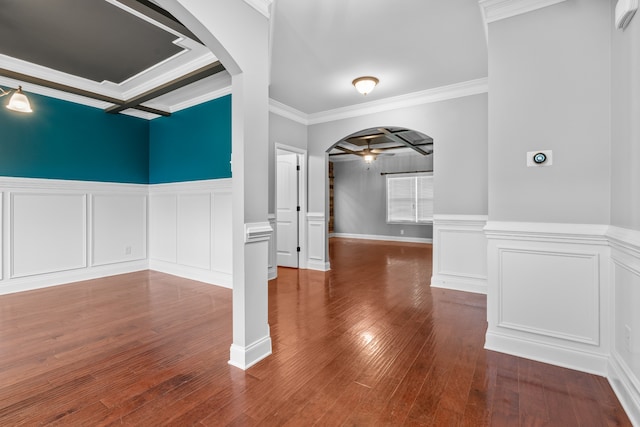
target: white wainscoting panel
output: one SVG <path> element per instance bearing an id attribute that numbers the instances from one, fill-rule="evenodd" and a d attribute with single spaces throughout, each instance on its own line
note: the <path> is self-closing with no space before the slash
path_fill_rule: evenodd
<path id="1" fill-rule="evenodd" d="M 231 191 L 218 191 L 213 193 L 213 205 L 212 226 L 213 230 L 212 247 L 212 271 L 217 272 L 231 287 L 232 265 L 233 260 L 232 241 L 232 229 L 231 225 L 232 219 L 232 196 Z"/>
<path id="2" fill-rule="evenodd" d="M 487 221 L 487 216 L 481 215 L 434 215 L 433 233 L 434 237 L 433 250 L 433 274 L 430 286 L 478 293 L 487 294 L 487 241 L 483 230 Z"/>
<path id="3" fill-rule="evenodd" d="M 19 192 L 11 192 L 10 196 L 11 210 L 11 278 L 15 278 L 83 268 L 87 267 L 87 208 L 86 195 L 78 194 Z"/>
<path id="4" fill-rule="evenodd" d="M 500 274 L 498 288 L 500 299 L 499 321 L 498 326 L 568 340 L 596 345 L 599 343 L 599 288 L 600 284 L 599 269 L 600 260 L 597 253 L 562 252 L 499 248 Z"/>
<path id="5" fill-rule="evenodd" d="M 610 343 L 610 293 L 608 283 L 609 267 L 608 263 L 609 249 L 606 237 L 606 226 L 590 225 L 489 222 L 485 228 L 488 241 L 488 294 L 487 301 L 488 327 L 485 348 L 605 376 Z"/>
<path id="6" fill-rule="evenodd" d="M 98 194 L 91 197 L 92 241 L 92 266 L 103 265 L 136 260 L 146 260 L 147 226 L 147 195 Z"/>
<path id="7" fill-rule="evenodd" d="M 633 425 L 640 425 L 640 231 L 623 229 L 618 227 L 610 227 L 608 233 L 611 249 L 612 268 L 611 279 L 613 290 L 613 341 L 608 373 L 609 381 L 626 411 Z"/>
<path id="8" fill-rule="evenodd" d="M 211 197 L 210 193 L 196 193 L 192 194 L 182 194 L 178 195 L 177 252 L 177 263 L 183 265 L 202 269 L 209 270 L 211 266 L 211 243 L 212 239 L 211 230 Z"/>
<path id="9" fill-rule="evenodd" d="M 327 228 L 324 213 L 307 213 L 307 222 L 308 230 L 307 234 L 308 242 L 308 250 L 307 254 L 308 258 L 307 265 L 308 269 L 324 271 L 328 271 L 330 268 L 330 264 L 326 254 Z"/>
<path id="10" fill-rule="evenodd" d="M 2 215 L 4 232 L 2 236 L 2 265 L 7 267 L 0 281 L 0 294 L 12 293 L 77 281 L 147 269 L 146 250 L 146 195 L 148 190 L 146 185 L 2 177 L 0 181 L 0 190 L 3 196 Z M 131 257 L 124 256 L 129 243 L 131 247 Z"/>
<path id="11" fill-rule="evenodd" d="M 167 184 L 150 185 L 149 268 L 155 270 L 226 287 L 232 287 L 232 239 L 231 232 L 232 206 L 231 179 L 221 179 Z"/>
<path id="12" fill-rule="evenodd" d="M 149 255 L 151 259 L 172 263 L 177 263 L 177 194 L 150 194 L 149 201 Z"/>

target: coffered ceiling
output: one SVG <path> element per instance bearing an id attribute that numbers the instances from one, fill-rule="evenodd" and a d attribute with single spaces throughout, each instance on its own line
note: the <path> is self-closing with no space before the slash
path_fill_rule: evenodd
<path id="1" fill-rule="evenodd" d="M 230 79 L 224 68 L 210 50 L 172 16 L 154 4 L 145 0 L 8 0 L 3 2 L 0 17 L 0 84 L 14 87 L 22 83 L 26 90 L 51 95 L 71 94 L 68 100 L 78 101 L 116 113 L 120 112 L 150 118 L 169 114 L 181 106 L 190 105 L 189 98 L 202 103 L 202 94 L 215 93 L 229 86 Z M 196 88 L 188 88 L 191 83 L 196 84 Z"/>

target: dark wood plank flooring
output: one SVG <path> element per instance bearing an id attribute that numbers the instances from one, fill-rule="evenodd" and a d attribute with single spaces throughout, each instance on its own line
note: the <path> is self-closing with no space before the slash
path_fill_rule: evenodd
<path id="1" fill-rule="evenodd" d="M 333 271 L 326 273 L 305 270 L 279 269 L 279 278 L 269 283 L 269 314 L 274 354 L 245 372 L 227 364 L 231 339 L 231 291 L 151 271 L 128 274 L 0 297 L 0 425 L 100 426 L 105 425 L 318 426 L 626 426 L 631 425 L 605 378 L 483 350 L 486 323 L 486 298 L 480 295 L 430 288 L 431 246 L 332 239 L 330 246 Z"/>

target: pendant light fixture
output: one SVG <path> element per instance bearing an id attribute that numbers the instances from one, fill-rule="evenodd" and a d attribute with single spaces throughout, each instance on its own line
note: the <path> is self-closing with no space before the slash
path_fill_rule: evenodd
<path id="1" fill-rule="evenodd" d="M 20 85 L 17 90 L 15 90 L 8 103 L 6 107 L 10 110 L 18 112 L 30 113 L 33 111 L 31 107 L 28 99 L 22 91 L 22 87 Z M 12 92 L 8 92 L 0 88 L 0 97 L 8 95 Z"/>
<path id="2" fill-rule="evenodd" d="M 370 76 L 365 76 L 354 79 L 352 83 L 356 90 L 365 96 L 372 91 L 379 82 L 378 78 Z"/>

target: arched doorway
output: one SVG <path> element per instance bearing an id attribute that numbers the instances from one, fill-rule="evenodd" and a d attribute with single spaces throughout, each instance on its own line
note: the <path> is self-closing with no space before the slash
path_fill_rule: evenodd
<path id="1" fill-rule="evenodd" d="M 327 150 L 329 189 L 328 201 L 329 207 L 329 236 L 377 240 L 383 240 L 432 243 L 433 199 L 433 138 L 421 132 L 403 127 L 380 126 L 356 131 L 338 141 Z"/>

